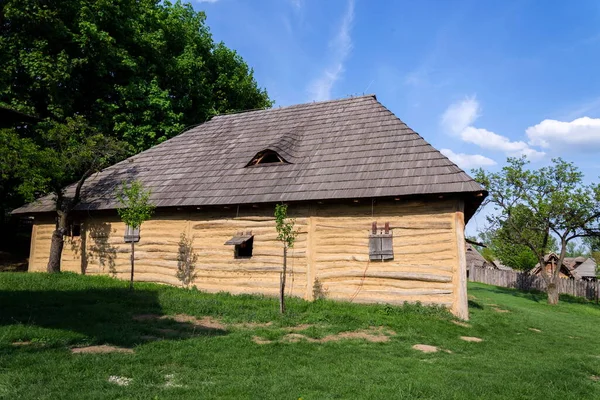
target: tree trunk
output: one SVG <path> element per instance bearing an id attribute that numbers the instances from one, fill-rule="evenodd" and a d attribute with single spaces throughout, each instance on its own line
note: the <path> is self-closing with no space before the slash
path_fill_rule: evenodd
<path id="1" fill-rule="evenodd" d="M 130 281 L 130 285 L 129 289 L 132 290 L 133 290 L 134 272 L 134 246 L 135 244 L 133 240 L 131 243 L 131 268 Z"/>
<path id="2" fill-rule="evenodd" d="M 558 286 L 556 283 L 552 282 L 547 285 L 548 304 L 553 305 L 554 305 L 558 304 L 559 300 L 559 293 Z"/>
<path id="3" fill-rule="evenodd" d="M 61 260 L 62 252 L 64 244 L 64 236 L 67 231 L 67 221 L 68 213 L 64 212 L 59 212 L 58 224 L 52 235 L 51 242 L 51 246 L 50 250 L 49 261 L 47 265 L 47 273 L 56 273 L 60 272 L 61 268 Z"/>
<path id="4" fill-rule="evenodd" d="M 280 275 L 280 291 L 279 295 L 280 307 L 280 312 L 281 314 L 285 313 L 285 301 L 284 297 L 285 289 L 286 278 L 287 260 L 287 246 L 284 245 L 283 262 L 283 270 L 281 274 Z"/>

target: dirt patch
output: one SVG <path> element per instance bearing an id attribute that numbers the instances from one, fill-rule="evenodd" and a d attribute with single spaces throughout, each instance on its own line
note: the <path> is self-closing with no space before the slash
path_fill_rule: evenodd
<path id="1" fill-rule="evenodd" d="M 253 336 L 252 341 L 257 344 L 262 345 L 273 343 L 273 341 L 261 337 L 255 336 Z"/>
<path id="2" fill-rule="evenodd" d="M 600 376 L 595 375 L 591 375 L 593 376 L 590 376 L 590 379 L 596 382 L 599 382 L 600 380 Z"/>
<path id="3" fill-rule="evenodd" d="M 161 318 L 161 316 L 156 314 L 140 314 L 138 315 L 134 315 L 132 318 L 132 320 L 139 322 L 143 322 L 154 321 L 160 318 Z"/>
<path id="4" fill-rule="evenodd" d="M 312 324 L 301 324 L 296 326 L 290 327 L 286 327 L 282 329 L 288 330 L 293 332 L 302 331 L 307 329 L 313 326 Z"/>
<path id="5" fill-rule="evenodd" d="M 291 333 L 286 335 L 285 335 L 282 340 L 282 341 L 290 343 L 297 343 L 304 340 L 310 342 L 318 342 L 321 340 L 308 337 L 304 335 L 296 333 Z"/>
<path id="6" fill-rule="evenodd" d="M 421 344 L 417 344 L 412 346 L 412 349 L 420 351 L 424 353 L 434 353 L 439 351 L 440 350 L 438 347 L 430 345 Z"/>
<path id="7" fill-rule="evenodd" d="M 217 330 L 225 330 L 227 326 L 217 319 L 209 316 L 207 316 L 200 318 L 185 314 L 169 315 L 145 314 L 141 314 L 139 315 L 133 315 L 132 320 L 140 322 L 148 322 L 160 320 L 172 320 L 181 323 L 188 323 L 195 326 L 210 330 L 210 329 Z"/>
<path id="8" fill-rule="evenodd" d="M 311 338 L 301 334 L 293 333 L 288 334 L 283 337 L 282 341 L 290 343 L 296 343 L 304 340 L 313 343 L 323 343 L 344 340 L 360 339 L 372 342 L 385 342 L 389 341 L 390 336 L 397 334 L 393 331 L 382 327 L 370 327 L 369 329 L 353 331 L 343 332 L 336 334 L 326 336 L 320 339 Z"/>
<path id="9" fill-rule="evenodd" d="M 495 312 L 502 313 L 508 313 L 511 311 L 495 307 L 493 308 L 492 308 Z"/>
<path id="10" fill-rule="evenodd" d="M 455 320 L 451 320 L 452 323 L 459 326 L 467 328 L 470 328 L 471 326 L 471 325 L 465 322 Z"/>
<path id="11" fill-rule="evenodd" d="M 13 346 L 27 346 L 32 344 L 32 342 L 30 341 L 17 341 L 12 343 Z"/>
<path id="12" fill-rule="evenodd" d="M 241 323 L 230 325 L 236 328 L 248 329 L 265 328 L 271 327 L 273 324 L 272 322 L 262 323 L 252 322 L 249 322 L 245 323 Z"/>
<path id="13" fill-rule="evenodd" d="M 224 330 L 227 328 L 226 325 L 219 321 L 219 320 L 209 316 L 202 317 L 201 319 L 196 318 L 196 317 L 184 314 L 179 314 L 174 316 L 169 316 L 171 315 L 161 317 L 161 319 L 170 319 L 182 323 L 189 323 L 193 325 L 207 329 Z"/>
<path id="14" fill-rule="evenodd" d="M 89 354 L 114 353 L 134 353 L 134 349 L 107 345 L 97 345 L 95 346 L 91 346 L 72 348 L 71 351 L 74 354 L 88 353 Z"/>
<path id="15" fill-rule="evenodd" d="M 528 328 L 529 330 L 534 332 L 541 333 L 542 331 L 540 329 L 534 328 Z"/>
<path id="16" fill-rule="evenodd" d="M 469 342 L 482 342 L 483 340 L 483 339 L 476 337 L 461 336 L 460 339 Z"/>

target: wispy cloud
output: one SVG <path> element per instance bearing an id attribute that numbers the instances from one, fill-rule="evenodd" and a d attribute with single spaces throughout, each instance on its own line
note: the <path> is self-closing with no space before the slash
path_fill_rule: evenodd
<path id="1" fill-rule="evenodd" d="M 303 0 L 289 0 L 290 4 L 297 9 L 301 8 L 303 4 Z"/>
<path id="2" fill-rule="evenodd" d="M 509 156 L 516 156 L 525 155 L 532 160 L 537 160 L 543 158 L 546 153 L 531 148 L 530 145 L 540 145 L 531 141 L 530 144 L 523 141 L 512 141 L 507 137 L 498 134 L 483 128 L 478 128 L 473 125 L 481 114 L 481 108 L 475 96 L 473 96 L 452 104 L 446 109 L 441 118 L 441 123 L 445 130 L 459 137 L 465 142 L 474 144 L 484 149 L 495 151 L 500 151 Z"/>
<path id="3" fill-rule="evenodd" d="M 462 169 L 467 170 L 472 168 L 496 165 L 495 161 L 487 157 L 478 154 L 474 154 L 456 153 L 449 149 L 442 149 L 441 152 L 443 154 L 456 164 Z"/>
<path id="4" fill-rule="evenodd" d="M 480 114 L 480 106 L 474 95 L 463 100 L 450 105 L 444 113 L 443 113 L 441 122 L 444 127 L 451 130 L 454 133 L 460 133 L 469 126 L 473 124 Z"/>
<path id="5" fill-rule="evenodd" d="M 347 9 L 343 16 L 340 27 L 336 35 L 329 43 L 329 47 L 333 55 L 330 64 L 326 67 L 318 78 L 311 82 L 308 88 L 311 100 L 327 100 L 331 98 L 331 92 L 334 85 L 342 76 L 344 71 L 344 65 L 353 47 L 351 35 L 352 26 L 354 18 L 354 0 L 348 0 Z"/>
<path id="6" fill-rule="evenodd" d="M 219 1 L 220 0 L 191 0 L 198 3 L 215 3 Z"/>

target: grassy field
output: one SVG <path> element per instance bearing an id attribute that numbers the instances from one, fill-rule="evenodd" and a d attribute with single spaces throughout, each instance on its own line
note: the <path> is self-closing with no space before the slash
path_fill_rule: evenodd
<path id="1" fill-rule="evenodd" d="M 461 399 L 596 399 L 600 397 L 600 306 L 564 301 L 557 307 L 546 306 L 544 297 L 480 284 L 469 285 L 471 320 L 468 326 L 458 326 L 444 310 L 413 305 L 402 307 L 370 306 L 322 301 L 312 303 L 290 298 L 287 316 L 278 316 L 276 299 L 254 296 L 216 295 L 151 284 L 137 284 L 134 293 L 127 291 L 127 283 L 103 277 L 85 277 L 69 274 L 52 276 L 45 274 L 1 273 L 0 278 L 0 399 L 83 399 L 106 398 L 135 399 L 227 398 L 320 399 L 388 398 Z M 133 353 L 72 353 L 72 348 L 99 344 L 133 349 Z M 441 351 L 425 354 L 412 348 L 416 343 L 438 346 Z M 374 342 L 354 337 L 346 332 L 366 332 L 383 341 Z M 481 337 L 482 342 L 465 342 L 460 336 Z"/>

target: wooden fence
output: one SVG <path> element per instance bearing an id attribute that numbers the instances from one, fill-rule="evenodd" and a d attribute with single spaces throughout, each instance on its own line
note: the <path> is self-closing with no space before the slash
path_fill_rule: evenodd
<path id="1" fill-rule="evenodd" d="M 541 276 L 530 275 L 526 272 L 508 271 L 474 267 L 469 268 L 469 280 L 476 282 L 528 291 L 534 290 L 546 292 L 546 284 Z M 580 297 L 584 297 L 590 300 L 598 300 L 599 290 L 599 286 L 598 282 L 568 279 L 559 279 L 559 293 Z"/>

